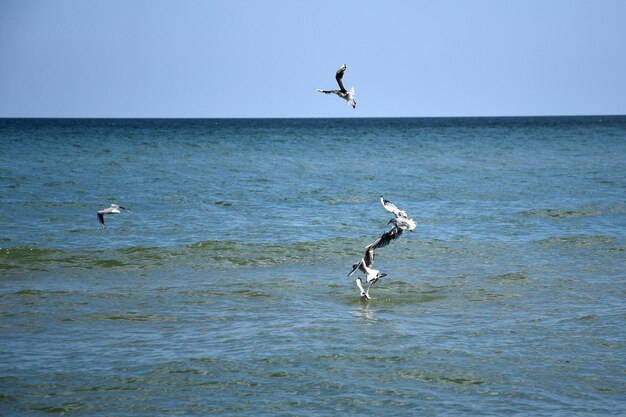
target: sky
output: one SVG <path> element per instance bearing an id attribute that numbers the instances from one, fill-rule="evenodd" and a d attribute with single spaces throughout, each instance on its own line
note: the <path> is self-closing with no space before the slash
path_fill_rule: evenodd
<path id="1" fill-rule="evenodd" d="M 420 117 L 586 115 L 626 114 L 626 0 L 531 0 L 517 1 L 483 0 L 394 1 L 340 0 L 295 1 L 291 0 L 178 0 L 0 0 L 0 117 L 134 117 L 151 118 L 276 117 Z M 345 62 L 344 85 L 356 88 L 356 110 L 337 97 L 316 93 L 315 88 L 336 89 L 335 72 Z"/>

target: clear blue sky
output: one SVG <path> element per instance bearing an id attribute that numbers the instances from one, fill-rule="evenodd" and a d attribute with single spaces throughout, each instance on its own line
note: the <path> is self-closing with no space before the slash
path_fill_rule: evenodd
<path id="1" fill-rule="evenodd" d="M 0 117 L 347 117 L 626 114 L 626 0 L 531 0 L 517 1 L 485 0 L 399 1 L 325 0 L 317 1 L 269 0 L 177 1 L 143 0 L 0 0 Z M 335 88 L 334 73 L 341 63 L 347 63 L 344 84 L 356 87 L 356 111 L 339 98 L 316 93 L 315 88 Z"/>

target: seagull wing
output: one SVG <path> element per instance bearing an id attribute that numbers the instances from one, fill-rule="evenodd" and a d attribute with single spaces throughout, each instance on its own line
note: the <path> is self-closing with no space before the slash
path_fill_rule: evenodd
<path id="1" fill-rule="evenodd" d="M 339 90 L 327 90 L 317 89 L 315 90 L 321 93 L 328 94 L 336 94 L 340 92 Z"/>
<path id="2" fill-rule="evenodd" d="M 386 210 L 392 213 L 397 217 L 409 218 L 406 212 L 399 209 L 391 201 L 387 200 L 381 195 L 380 200 L 382 205 L 385 209 Z"/>
<path id="3" fill-rule="evenodd" d="M 384 198 L 381 194 L 380 200 L 382 205 L 384 209 L 390 212 L 395 214 L 399 211 L 398 209 L 391 201 L 384 199 Z"/>
<path id="4" fill-rule="evenodd" d="M 397 239 L 401 236 L 403 232 L 402 228 L 395 226 L 390 230 L 384 233 L 380 236 L 372 243 L 368 247 L 368 249 L 371 248 L 371 250 L 379 249 L 388 245 L 393 241 Z"/>
<path id="5" fill-rule="evenodd" d="M 371 267 L 374 261 L 375 256 L 374 253 L 374 248 L 368 246 L 364 255 L 363 260 L 364 263 L 367 268 Z"/>
<path id="6" fill-rule="evenodd" d="M 100 223 L 103 228 L 106 228 L 106 226 L 104 222 L 104 215 L 101 211 L 97 212 L 98 219 Z"/>
<path id="7" fill-rule="evenodd" d="M 342 81 L 343 75 L 346 69 L 346 65 L 342 64 L 340 68 L 337 71 L 336 76 L 336 80 L 340 88 L 340 91 L 345 94 L 347 91 L 344 86 Z"/>
<path id="8" fill-rule="evenodd" d="M 353 268 L 348 275 L 348 277 L 349 277 L 354 274 L 357 270 L 361 268 L 364 262 L 364 261 L 363 257 L 358 263 L 353 265 Z"/>

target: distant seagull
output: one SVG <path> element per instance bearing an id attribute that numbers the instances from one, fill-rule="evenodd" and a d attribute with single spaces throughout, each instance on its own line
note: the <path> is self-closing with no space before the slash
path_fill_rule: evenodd
<path id="1" fill-rule="evenodd" d="M 366 281 L 368 284 L 367 290 L 363 289 L 361 277 L 357 277 L 356 284 L 359 288 L 361 297 L 368 299 L 370 299 L 369 295 L 369 291 L 372 285 L 373 285 L 381 278 L 385 277 L 387 273 L 382 273 L 378 270 L 371 268 L 374 260 L 374 248 L 371 243 L 366 249 L 365 255 L 362 258 L 359 263 L 353 265 L 353 270 L 347 275 L 349 276 L 353 275 L 358 269 L 365 274 Z"/>
<path id="2" fill-rule="evenodd" d="M 345 64 L 342 64 L 336 73 L 335 77 L 340 89 L 338 90 L 328 90 L 316 89 L 317 92 L 328 94 L 334 94 L 343 99 L 347 101 L 349 105 L 351 105 L 353 109 L 356 107 L 356 103 L 354 99 L 355 93 L 354 87 L 352 87 L 349 92 L 344 86 L 342 80 L 344 73 L 347 68 Z"/>
<path id="3" fill-rule="evenodd" d="M 410 218 L 406 212 L 397 208 L 391 201 L 387 200 L 381 195 L 380 200 L 383 207 L 388 211 L 394 214 L 395 218 L 389 221 L 389 223 L 393 223 L 395 227 L 397 227 L 403 230 L 407 229 L 412 232 L 416 228 L 416 224 L 414 220 Z"/>
<path id="4" fill-rule="evenodd" d="M 113 214 L 119 214 L 120 212 L 119 208 L 120 209 L 132 212 L 130 209 L 120 206 L 116 204 L 111 204 L 111 206 L 105 209 L 101 210 L 100 209 L 97 213 L 98 219 L 103 228 L 107 228 L 104 222 L 104 215 Z"/>

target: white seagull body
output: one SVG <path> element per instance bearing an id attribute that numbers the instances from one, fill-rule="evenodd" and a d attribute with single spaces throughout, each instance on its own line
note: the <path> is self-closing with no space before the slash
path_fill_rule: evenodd
<path id="1" fill-rule="evenodd" d="M 398 227 L 403 230 L 407 230 L 407 229 L 412 232 L 416 227 L 416 224 L 414 220 L 407 218 L 400 217 L 396 217 L 396 218 L 391 219 L 388 224 L 390 223 L 394 224 L 395 227 Z"/>
<path id="2" fill-rule="evenodd" d="M 316 91 L 326 94 L 334 94 L 343 99 L 354 109 L 356 106 L 356 102 L 354 99 L 355 93 L 354 86 L 348 91 L 344 86 L 342 81 L 343 75 L 347 67 L 343 63 L 337 71 L 335 77 L 339 86 L 339 90 L 328 90 L 316 89 Z"/>
<path id="3" fill-rule="evenodd" d="M 416 227 L 416 223 L 413 219 L 409 218 L 408 214 L 404 211 L 397 208 L 391 201 L 387 200 L 381 195 L 380 200 L 383 207 L 388 211 L 394 214 L 395 218 L 388 223 L 393 223 L 395 227 L 398 227 L 403 230 L 408 230 L 412 232 Z"/>
<path id="4" fill-rule="evenodd" d="M 374 243 L 367 246 L 365 254 L 361 259 L 359 263 L 353 265 L 353 270 L 347 275 L 349 276 L 353 275 L 358 269 L 365 274 L 366 281 L 368 285 L 367 291 L 363 288 L 361 279 L 359 276 L 356 280 L 356 284 L 359 288 L 361 297 L 369 299 L 369 291 L 372 285 L 373 285 L 381 278 L 387 275 L 386 273 L 381 273 L 379 270 L 372 268 L 374 257 Z"/>
<path id="5" fill-rule="evenodd" d="M 97 211 L 98 220 L 103 228 L 107 228 L 104 222 L 104 215 L 114 214 L 118 214 L 120 213 L 120 209 L 128 211 L 132 211 L 129 209 L 116 204 L 111 204 L 111 206 L 105 209 Z"/>

